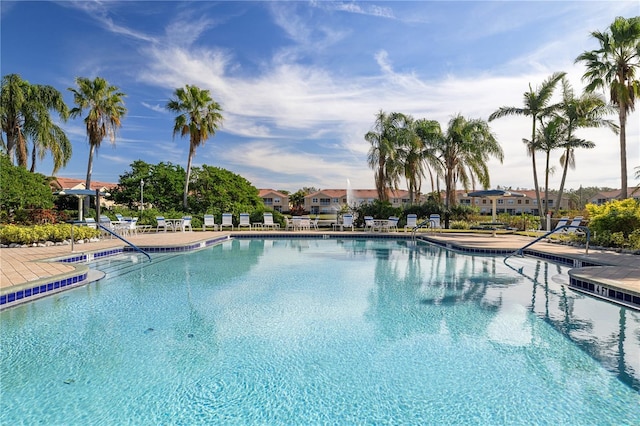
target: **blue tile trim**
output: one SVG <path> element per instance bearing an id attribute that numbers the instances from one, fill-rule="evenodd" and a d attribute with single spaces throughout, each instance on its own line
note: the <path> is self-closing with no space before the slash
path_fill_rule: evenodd
<path id="1" fill-rule="evenodd" d="M 27 288 L 23 288 L 14 292 L 0 295 L 0 306 L 19 300 L 32 298 L 35 296 L 63 288 L 76 283 L 81 282 L 87 279 L 88 273 L 86 272 L 81 274 L 57 280 L 53 282 L 43 284 L 39 284 L 33 287 Z"/>
<path id="2" fill-rule="evenodd" d="M 617 304 L 621 304 L 632 309 L 640 311 L 640 296 L 615 288 L 610 288 L 607 286 L 597 282 L 570 277 L 570 287 L 582 292 Z"/>

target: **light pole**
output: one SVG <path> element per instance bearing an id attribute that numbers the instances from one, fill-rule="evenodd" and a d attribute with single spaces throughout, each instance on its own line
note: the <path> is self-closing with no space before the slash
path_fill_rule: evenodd
<path id="1" fill-rule="evenodd" d="M 141 196 L 140 194 L 141 199 L 140 206 L 140 210 L 144 210 L 144 197 L 143 195 L 144 181 L 142 178 L 140 181 L 140 188 Z"/>

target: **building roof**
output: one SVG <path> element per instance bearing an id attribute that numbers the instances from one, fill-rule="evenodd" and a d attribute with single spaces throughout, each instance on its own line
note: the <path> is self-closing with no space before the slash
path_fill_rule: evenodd
<path id="1" fill-rule="evenodd" d="M 59 189 L 85 189 L 85 180 L 83 179 L 70 178 L 60 177 L 56 177 L 52 183 L 52 187 Z M 92 181 L 90 187 L 91 190 L 101 189 L 105 188 L 110 189 L 117 187 L 118 185 L 117 183 L 94 181 Z"/>
<path id="2" fill-rule="evenodd" d="M 259 189 L 259 197 L 263 198 L 262 197 L 273 194 L 283 198 L 288 197 L 288 195 L 276 190 L 272 189 Z"/>

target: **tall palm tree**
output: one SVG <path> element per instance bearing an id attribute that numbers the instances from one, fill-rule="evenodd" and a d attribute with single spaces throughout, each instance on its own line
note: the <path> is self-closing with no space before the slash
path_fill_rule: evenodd
<path id="1" fill-rule="evenodd" d="M 486 163 L 493 156 L 502 162 L 504 155 L 501 147 L 491 132 L 486 121 L 479 119 L 468 120 L 461 115 L 457 115 L 450 120 L 446 131 L 437 148 L 443 167 L 446 194 L 445 203 L 447 207 L 455 205 L 456 201 L 455 189 L 458 182 L 462 183 L 463 187 L 468 190 L 478 182 L 484 188 L 488 188 L 490 184 L 489 170 Z"/>
<path id="2" fill-rule="evenodd" d="M 75 107 L 70 112 L 70 116 L 75 118 L 82 115 L 84 111 L 88 112 L 84 119 L 88 140 L 90 147 L 85 185 L 86 189 L 90 189 L 94 154 L 99 148 L 105 137 L 109 137 L 110 143 L 115 144 L 116 132 L 121 126 L 121 121 L 127 111 L 124 105 L 123 99 L 126 95 L 119 91 L 118 87 L 111 85 L 103 78 L 97 77 L 93 80 L 78 76 L 75 80 L 77 88 L 68 88 L 73 94 Z M 85 200 L 85 208 L 89 208 L 89 196 Z"/>
<path id="3" fill-rule="evenodd" d="M 189 135 L 190 141 L 189 152 L 183 198 L 183 208 L 187 209 L 187 199 L 192 163 L 197 147 L 203 144 L 209 137 L 213 137 L 223 122 L 222 107 L 211 97 L 209 90 L 201 89 L 196 86 L 187 85 L 183 88 L 177 88 L 174 93 L 174 98 L 170 99 L 166 106 L 168 110 L 177 114 L 174 123 L 173 136 L 179 133 L 181 137 Z"/>
<path id="4" fill-rule="evenodd" d="M 587 149 L 591 149 L 595 147 L 595 142 L 577 138 L 574 135 L 576 130 L 580 128 L 591 128 L 608 127 L 617 133 L 619 127 L 610 120 L 602 118 L 613 110 L 608 106 L 602 97 L 594 93 L 584 93 L 578 98 L 575 97 L 573 90 L 568 80 L 562 79 L 563 99 L 559 109 L 558 114 L 564 119 L 567 131 L 566 138 L 562 145 L 564 152 L 560 158 L 560 163 L 563 169 L 562 177 L 555 206 L 555 214 L 559 211 L 564 190 L 568 168 L 575 169 L 575 150 L 579 148 Z"/>
<path id="5" fill-rule="evenodd" d="M 375 170 L 375 183 L 378 194 L 379 201 L 388 201 L 389 195 L 389 189 L 397 187 L 402 168 L 398 160 L 397 149 L 401 142 L 401 139 L 404 134 L 403 126 L 406 121 L 406 117 L 400 113 L 385 114 L 381 109 L 376 116 L 376 120 L 373 129 L 365 134 L 364 139 L 371 144 L 368 154 L 368 163 L 371 168 Z"/>
<path id="6" fill-rule="evenodd" d="M 420 119 L 414 122 L 413 129 L 413 133 L 420 139 L 422 152 L 420 154 L 420 158 L 423 163 L 421 167 L 423 171 L 426 170 L 429 174 L 431 186 L 431 192 L 436 192 L 436 187 L 434 180 L 434 175 L 437 178 L 442 175 L 442 163 L 438 157 L 437 148 L 441 142 L 443 136 L 440 125 L 436 120 Z"/>
<path id="7" fill-rule="evenodd" d="M 606 32 L 595 31 L 590 34 L 599 42 L 599 48 L 591 51 L 586 51 L 577 57 L 575 62 L 584 62 L 587 70 L 582 77 L 583 81 L 587 81 L 586 92 L 593 92 L 599 89 L 605 90 L 609 89 L 610 102 L 617 108 L 620 128 L 620 158 L 621 180 L 621 199 L 627 198 L 626 122 L 628 113 L 635 109 L 635 99 L 640 93 L 640 82 L 637 77 L 637 73 L 640 66 L 640 16 L 629 18 L 617 17 Z"/>
<path id="8" fill-rule="evenodd" d="M 531 144 L 531 151 L 539 150 L 545 153 L 545 181 L 544 186 L 545 190 L 544 203 L 544 207 L 548 212 L 549 206 L 549 177 L 553 170 L 550 165 L 550 157 L 551 151 L 562 147 L 563 143 L 566 139 L 566 135 L 567 129 L 564 121 L 560 116 L 556 116 L 541 125 L 537 132 L 535 143 L 531 143 L 531 141 L 524 141 Z"/>
<path id="9" fill-rule="evenodd" d="M 563 72 L 557 72 L 548 77 L 535 91 L 529 84 L 529 91 L 524 93 L 524 107 L 501 107 L 489 116 L 489 122 L 502 117 L 513 115 L 531 116 L 532 120 L 531 144 L 527 145 L 528 153 L 532 159 L 533 176 L 539 215 L 543 223 L 545 213 L 542 209 L 536 162 L 535 149 L 536 126 L 539 120 L 551 114 L 558 105 L 550 105 L 551 100 L 555 87 L 560 80 L 567 74 Z"/>
<path id="10" fill-rule="evenodd" d="M 55 112 L 61 120 L 66 121 L 69 115 L 68 108 L 64 101 L 61 93 L 51 86 L 43 85 L 33 85 L 16 74 L 10 74 L 2 77 L 0 111 L 2 130 L 7 136 L 7 151 L 12 162 L 16 160 L 18 165 L 26 168 L 28 163 L 27 144 L 29 138 L 33 145 L 31 172 L 35 171 L 36 156 L 43 159 L 47 151 L 51 151 L 54 161 L 53 175 L 61 167 L 67 163 L 71 156 L 71 145 L 64 131 L 52 121 L 51 112 Z"/>

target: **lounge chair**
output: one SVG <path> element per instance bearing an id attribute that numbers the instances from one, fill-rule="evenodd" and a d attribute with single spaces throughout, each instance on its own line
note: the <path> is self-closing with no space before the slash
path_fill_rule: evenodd
<path id="1" fill-rule="evenodd" d="M 191 223 L 192 221 L 192 217 L 190 216 L 183 216 L 180 225 L 182 232 L 186 232 L 187 227 L 190 230 L 188 231 L 192 231 L 192 227 Z"/>
<path id="2" fill-rule="evenodd" d="M 240 220 L 238 226 L 238 230 L 242 227 L 248 227 L 250 231 L 251 230 L 250 217 L 249 213 L 240 213 L 239 218 L 240 216 Z"/>
<path id="3" fill-rule="evenodd" d="M 569 217 L 561 217 L 558 222 L 554 230 L 559 230 L 560 228 L 567 229 L 562 227 L 568 224 L 569 220 L 570 220 Z"/>
<path id="4" fill-rule="evenodd" d="M 301 230 L 310 230 L 311 226 L 311 220 L 309 216 L 302 216 L 300 220 L 300 226 Z"/>
<path id="5" fill-rule="evenodd" d="M 568 225 L 571 227 L 565 228 L 561 231 L 560 232 L 567 234 L 571 234 L 584 235 L 584 231 L 580 230 L 582 229 L 577 228 L 581 223 L 584 217 L 580 216 L 575 216 L 572 221 Z"/>
<path id="6" fill-rule="evenodd" d="M 294 224 L 293 220 L 286 217 L 285 216 L 286 230 L 295 230 L 294 225 Z"/>
<path id="7" fill-rule="evenodd" d="M 429 218 L 430 228 L 434 230 L 437 229 L 442 229 L 440 218 L 440 214 L 431 214 Z"/>
<path id="8" fill-rule="evenodd" d="M 220 226 L 220 230 L 224 230 L 224 227 L 231 227 L 231 230 L 233 230 L 233 223 L 232 214 L 230 213 L 223 213 L 222 216 L 222 222 Z"/>
<path id="9" fill-rule="evenodd" d="M 213 228 L 214 232 L 218 230 L 218 226 L 215 222 L 215 216 L 212 214 L 205 214 L 204 216 L 203 227 L 203 231 L 206 231 L 207 226 L 208 227 Z"/>
<path id="10" fill-rule="evenodd" d="M 265 212 L 263 215 L 264 219 L 263 228 L 267 229 L 268 228 L 275 229 L 279 229 L 280 225 L 274 222 L 273 218 L 273 214 L 269 212 Z"/>
<path id="11" fill-rule="evenodd" d="M 97 224 L 94 218 L 88 217 L 86 219 L 85 217 L 85 222 L 86 226 L 91 228 L 93 229 L 97 229 Z"/>
<path id="12" fill-rule="evenodd" d="M 417 215 L 415 214 L 408 214 L 407 217 L 407 221 L 403 231 L 407 232 L 408 229 L 411 230 L 417 226 Z"/>
<path id="13" fill-rule="evenodd" d="M 343 221 L 340 227 L 343 232 L 346 228 L 351 228 L 351 231 L 354 231 L 353 216 L 352 214 L 347 214 L 343 215 Z"/>

